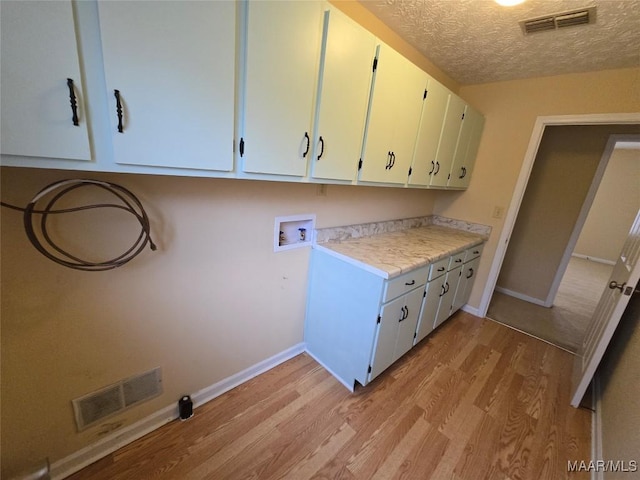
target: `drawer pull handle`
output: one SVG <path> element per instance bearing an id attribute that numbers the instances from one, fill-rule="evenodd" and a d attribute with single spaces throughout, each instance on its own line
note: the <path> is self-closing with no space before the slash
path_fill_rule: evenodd
<path id="1" fill-rule="evenodd" d="M 302 155 L 303 158 L 306 158 L 306 156 L 309 152 L 310 146 L 310 140 L 309 136 L 307 132 L 305 132 L 304 137 L 304 138 L 306 141 L 306 148 L 303 154 Z"/>
<path id="2" fill-rule="evenodd" d="M 70 104 L 72 111 L 72 121 L 74 126 L 79 126 L 77 99 L 75 94 L 74 83 L 71 78 L 67 78 L 67 85 L 69 89 Z"/>
<path id="3" fill-rule="evenodd" d="M 480 253 L 479 250 L 476 250 L 472 252 L 474 253 L 472 254 L 476 255 Z"/>
<path id="4" fill-rule="evenodd" d="M 317 160 L 320 160 L 324 152 L 324 141 L 322 136 L 319 136 L 320 150 L 320 152 L 318 156 L 317 155 Z"/>
<path id="5" fill-rule="evenodd" d="M 455 263 L 461 263 L 462 261 L 462 259 L 460 258 L 458 259 L 457 260 L 456 258 Z"/>
<path id="6" fill-rule="evenodd" d="M 408 286 L 414 285 L 416 283 L 415 280 L 411 280 L 411 282 L 405 282 L 405 285 Z"/>
<path id="7" fill-rule="evenodd" d="M 445 267 L 441 267 L 437 269 L 438 272 L 445 271 Z"/>
<path id="8" fill-rule="evenodd" d="M 473 268 L 469 268 L 469 274 L 465 277 L 468 279 L 472 278 L 474 274 L 474 272 Z"/>
<path id="9" fill-rule="evenodd" d="M 115 89 L 114 91 L 114 95 L 116 99 L 116 107 L 118 122 L 117 129 L 119 133 L 123 133 L 123 109 L 121 101 L 120 92 L 119 90 Z"/>

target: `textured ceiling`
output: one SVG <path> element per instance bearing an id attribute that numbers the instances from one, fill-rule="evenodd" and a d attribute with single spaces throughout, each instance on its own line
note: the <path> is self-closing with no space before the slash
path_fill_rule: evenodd
<path id="1" fill-rule="evenodd" d="M 492 0 L 360 0 L 365 7 L 452 78 L 463 85 L 608 69 L 640 66 L 640 0 L 528 0 L 519 6 L 501 7 Z M 597 6 L 597 23 L 523 35 L 518 21 L 594 5 Z"/>

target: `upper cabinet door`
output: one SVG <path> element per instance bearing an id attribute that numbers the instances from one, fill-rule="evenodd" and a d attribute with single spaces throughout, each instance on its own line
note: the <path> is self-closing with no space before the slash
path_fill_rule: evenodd
<path id="1" fill-rule="evenodd" d="M 84 90 L 79 61 L 74 18 L 71 1 L 4 1 L 0 2 L 1 34 L 1 112 L 1 149 L 3 154 L 81 160 L 91 160 L 91 154 L 84 100 Z"/>
<path id="2" fill-rule="evenodd" d="M 431 174 L 430 186 L 445 187 L 448 181 L 462 123 L 465 107 L 465 103 L 459 96 L 451 94 L 450 97 L 445 117 L 442 131 L 436 155 L 435 167 Z"/>
<path id="3" fill-rule="evenodd" d="M 317 103 L 316 124 L 314 142 L 315 147 L 312 158 L 312 178 L 319 178 L 351 181 L 356 179 L 358 163 L 360 157 L 372 75 L 372 63 L 375 55 L 376 41 L 374 36 L 333 7 L 324 12 L 324 31 Z"/>
<path id="4" fill-rule="evenodd" d="M 243 125 L 239 151 L 245 172 L 306 176 L 308 160 L 312 149 L 312 120 L 317 81 L 322 27 L 322 11 L 320 2 L 313 1 L 280 2 L 274 1 L 249 1 L 247 5 L 247 16 L 245 26 L 246 56 L 244 68 Z"/>
<path id="5" fill-rule="evenodd" d="M 229 171 L 233 169 L 234 90 L 236 6 L 234 2 L 170 1 L 157 2 L 141 1 L 99 1 L 99 12 L 107 89 L 111 119 L 115 159 L 117 163 L 181 168 Z"/>
<path id="6" fill-rule="evenodd" d="M 363 162 L 359 179 L 368 182 L 396 183 L 405 184 L 412 159 L 421 114 L 424 91 L 428 76 L 423 71 L 397 52 L 385 44 L 379 44 L 376 67 L 370 104 L 362 158 Z"/>
<path id="7" fill-rule="evenodd" d="M 467 188 L 469 184 L 484 126 L 484 117 L 474 109 L 467 105 L 457 147 L 448 183 L 448 187 L 455 188 Z"/>
<path id="8" fill-rule="evenodd" d="M 447 88 L 432 78 L 429 78 L 421 116 L 421 120 L 415 148 L 411 175 L 409 179 L 409 185 L 429 185 L 431 178 L 436 166 L 436 156 L 446 112 L 451 93 Z"/>

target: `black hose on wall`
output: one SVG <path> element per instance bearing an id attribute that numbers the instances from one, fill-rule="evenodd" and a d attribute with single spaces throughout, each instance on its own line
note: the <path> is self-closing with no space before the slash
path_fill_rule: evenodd
<path id="1" fill-rule="evenodd" d="M 130 261 L 142 252 L 148 244 L 151 250 L 156 251 L 156 246 L 150 237 L 150 224 L 149 219 L 139 199 L 130 191 L 119 185 L 108 182 L 86 179 L 72 179 L 59 181 L 49 185 L 40 191 L 29 203 L 25 208 L 1 202 L 2 206 L 23 212 L 23 220 L 26 234 L 29 240 L 38 251 L 51 260 L 66 267 L 78 270 L 91 271 L 104 271 L 119 267 Z M 141 227 L 140 233 L 130 248 L 120 255 L 104 261 L 94 262 L 84 260 L 64 250 L 52 240 L 47 230 L 47 221 L 50 215 L 69 213 L 98 208 L 112 208 L 121 209 L 135 216 Z M 54 209 L 55 204 L 64 196 L 74 190 L 90 186 L 97 187 L 105 190 L 117 198 L 122 203 L 104 203 L 84 205 L 76 207 L 61 209 Z M 50 195 L 53 195 L 44 208 L 37 209 L 36 204 Z M 35 215 L 40 215 L 39 229 L 40 235 L 36 233 L 38 226 L 34 225 Z"/>

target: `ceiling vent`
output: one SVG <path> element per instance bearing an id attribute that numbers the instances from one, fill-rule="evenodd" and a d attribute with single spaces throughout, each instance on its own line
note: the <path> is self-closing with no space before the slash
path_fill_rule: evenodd
<path id="1" fill-rule="evenodd" d="M 595 23 L 596 19 L 596 6 L 559 13 L 534 18 L 525 20 L 519 22 L 523 32 L 525 35 L 537 32 L 559 29 L 574 26 Z"/>

